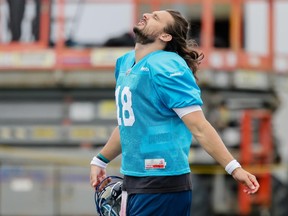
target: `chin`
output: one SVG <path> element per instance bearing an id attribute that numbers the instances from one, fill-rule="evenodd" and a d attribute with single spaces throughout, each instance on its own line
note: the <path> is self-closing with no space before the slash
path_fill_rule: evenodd
<path id="1" fill-rule="evenodd" d="M 139 25 L 138 27 L 137 25 L 133 27 L 133 32 L 135 33 L 139 33 L 140 32 Z"/>

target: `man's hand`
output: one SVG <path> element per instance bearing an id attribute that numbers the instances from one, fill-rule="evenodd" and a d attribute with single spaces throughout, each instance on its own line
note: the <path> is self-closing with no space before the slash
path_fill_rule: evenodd
<path id="1" fill-rule="evenodd" d="M 106 178 L 106 170 L 95 165 L 91 165 L 90 176 L 90 185 L 95 188 L 98 184 Z"/>
<path id="2" fill-rule="evenodd" d="M 244 190 L 245 193 L 249 194 L 253 194 L 257 192 L 259 188 L 260 187 L 258 182 L 255 176 L 248 172 L 244 170 L 244 169 L 240 167 L 240 168 L 235 169 L 232 173 L 233 178 L 237 181 L 244 185 L 246 187 Z"/>

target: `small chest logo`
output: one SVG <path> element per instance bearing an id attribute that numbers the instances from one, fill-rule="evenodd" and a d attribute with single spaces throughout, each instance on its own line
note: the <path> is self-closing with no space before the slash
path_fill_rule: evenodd
<path id="1" fill-rule="evenodd" d="M 140 71 L 144 71 L 149 72 L 149 68 L 147 67 L 142 66 L 140 70 Z"/>

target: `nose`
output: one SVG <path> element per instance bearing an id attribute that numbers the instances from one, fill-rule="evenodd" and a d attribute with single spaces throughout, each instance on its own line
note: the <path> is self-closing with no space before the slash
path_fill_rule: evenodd
<path id="1" fill-rule="evenodd" d="M 143 17 L 146 21 L 151 15 L 150 13 L 144 13 L 143 16 Z"/>

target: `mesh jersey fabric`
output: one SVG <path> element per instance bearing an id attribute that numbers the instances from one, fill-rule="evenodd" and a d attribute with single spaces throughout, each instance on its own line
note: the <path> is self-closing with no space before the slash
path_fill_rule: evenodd
<path id="1" fill-rule="evenodd" d="M 188 160 L 188 155 L 192 139 L 192 135 L 181 119 L 177 115 L 172 108 L 180 108 L 195 105 L 202 105 L 201 92 L 191 71 L 184 60 L 176 53 L 159 50 L 147 55 L 135 64 L 135 51 L 128 52 L 117 60 L 115 71 L 116 84 L 115 97 L 117 108 L 117 116 L 120 134 L 122 153 L 121 173 L 125 175 L 136 176 L 164 176 L 185 174 L 190 172 Z"/>

